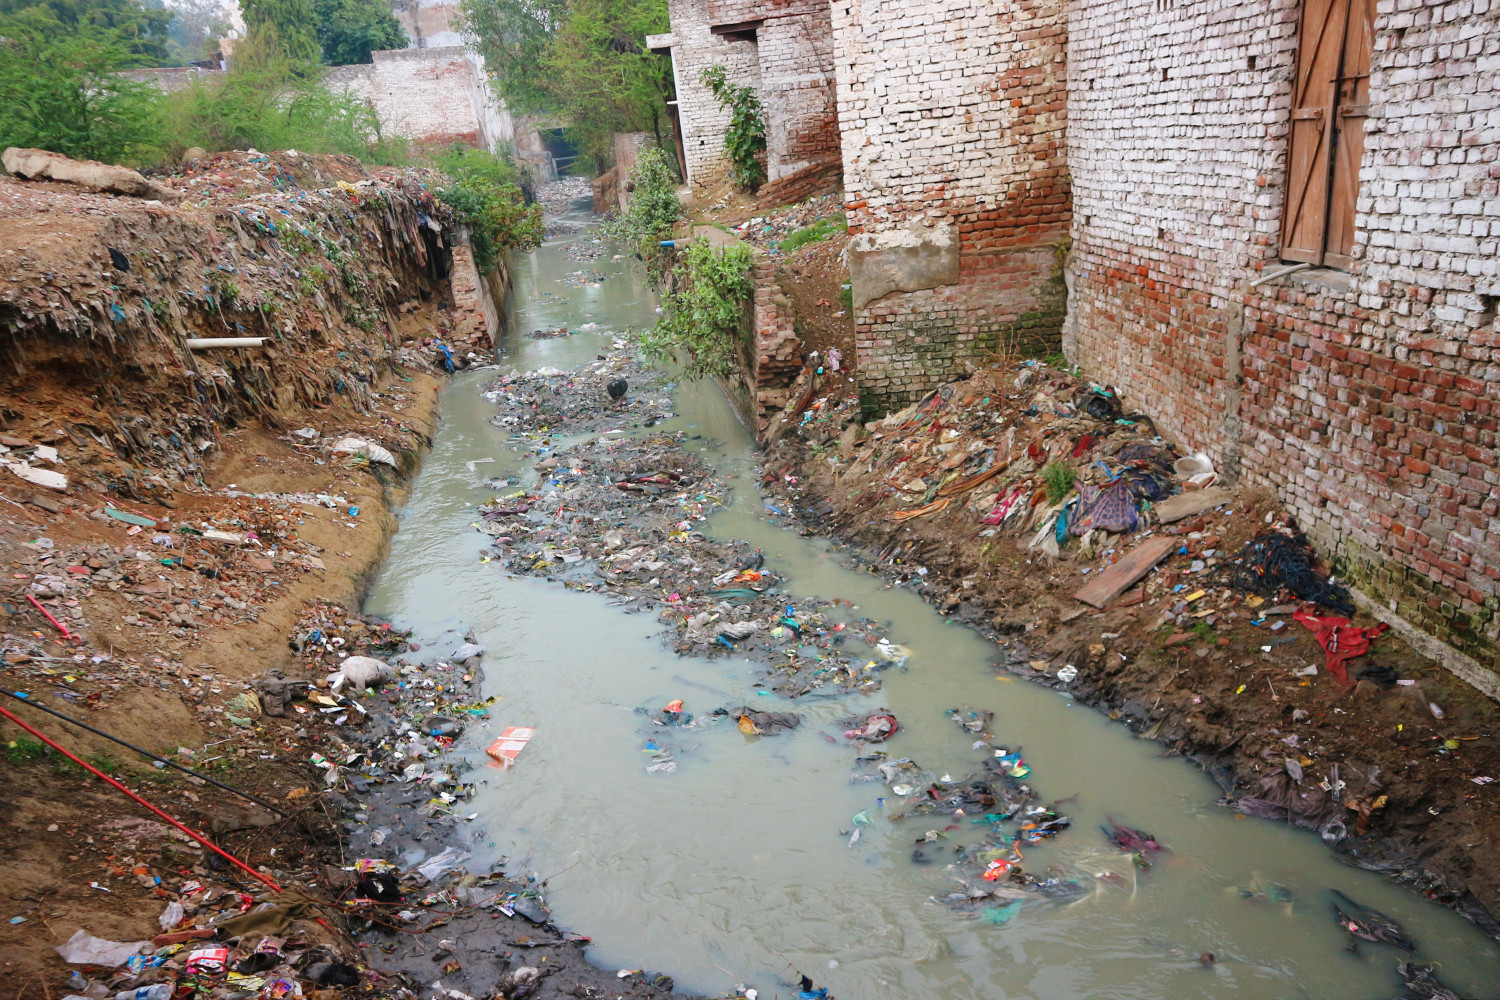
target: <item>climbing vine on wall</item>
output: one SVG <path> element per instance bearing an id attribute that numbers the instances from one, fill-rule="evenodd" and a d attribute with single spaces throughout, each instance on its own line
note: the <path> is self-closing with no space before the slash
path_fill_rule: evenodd
<path id="1" fill-rule="evenodd" d="M 704 69 L 700 75 L 701 82 L 708 87 L 720 106 L 730 113 L 730 124 L 725 134 L 724 151 L 731 164 L 731 180 L 742 189 L 754 190 L 767 180 L 763 158 L 766 148 L 766 130 L 763 105 L 752 87 L 730 84 L 724 66 L 713 66 Z"/>
<path id="2" fill-rule="evenodd" d="M 663 316 L 656 326 L 640 334 L 641 347 L 649 360 L 681 362 L 683 378 L 732 375 L 738 367 L 738 350 L 753 285 L 750 275 L 751 250 L 743 243 L 719 249 L 700 239 L 689 244 L 681 253 L 663 303 Z"/>

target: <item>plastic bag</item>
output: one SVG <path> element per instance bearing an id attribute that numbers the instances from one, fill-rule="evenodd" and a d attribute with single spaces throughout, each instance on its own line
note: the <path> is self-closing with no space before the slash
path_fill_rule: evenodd
<path id="1" fill-rule="evenodd" d="M 159 924 L 163 932 L 169 931 L 183 920 L 185 916 L 185 910 L 181 903 L 175 901 L 168 904 L 158 919 Z"/>
<path id="2" fill-rule="evenodd" d="M 382 446 L 360 438 L 351 436 L 343 438 L 334 443 L 330 449 L 334 452 L 341 452 L 364 456 L 370 461 L 395 466 L 396 462 L 394 455 Z"/>
<path id="3" fill-rule="evenodd" d="M 390 665 L 373 657 L 361 656 L 349 656 L 340 666 L 339 670 L 327 677 L 335 692 L 341 691 L 346 684 L 351 685 L 357 690 L 378 686 L 397 680 L 397 673 Z"/>
<path id="4" fill-rule="evenodd" d="M 435 882 L 443 873 L 461 863 L 470 857 L 470 852 L 452 847 L 448 847 L 438 855 L 431 858 L 416 867 L 416 871 L 422 875 L 428 882 Z"/>
<path id="5" fill-rule="evenodd" d="M 150 947 L 150 941 L 120 942 L 96 937 L 80 929 L 63 945 L 55 949 L 65 962 L 72 964 L 87 964 L 111 967 L 122 965 L 132 956 Z"/>

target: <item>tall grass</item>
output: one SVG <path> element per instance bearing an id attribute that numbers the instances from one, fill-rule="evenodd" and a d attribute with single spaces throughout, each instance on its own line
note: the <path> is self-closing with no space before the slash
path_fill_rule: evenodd
<path id="1" fill-rule="evenodd" d="M 196 81 L 180 91 L 162 97 L 159 138 L 155 154 L 163 163 L 177 163 L 185 151 L 196 146 L 209 152 L 253 148 L 268 151 L 294 149 L 309 153 L 343 153 L 371 163 L 398 164 L 409 161 L 411 148 L 406 140 L 386 133 L 370 103 L 347 89 L 336 91 L 314 82 L 292 81 L 253 71 L 232 72 L 222 77 Z"/>

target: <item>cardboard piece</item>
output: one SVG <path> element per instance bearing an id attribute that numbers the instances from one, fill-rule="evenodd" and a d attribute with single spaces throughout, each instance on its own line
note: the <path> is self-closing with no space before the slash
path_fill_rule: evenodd
<path id="1" fill-rule="evenodd" d="M 535 727 L 512 727 L 505 728 L 499 738 L 486 748 L 486 753 L 507 768 L 512 765 L 535 733 Z"/>
<path id="2" fill-rule="evenodd" d="M 1162 524 L 1172 523 L 1222 504 L 1232 501 L 1234 497 L 1230 490 L 1219 488 L 1210 488 L 1201 490 L 1187 491 L 1152 505 L 1152 511 Z"/>

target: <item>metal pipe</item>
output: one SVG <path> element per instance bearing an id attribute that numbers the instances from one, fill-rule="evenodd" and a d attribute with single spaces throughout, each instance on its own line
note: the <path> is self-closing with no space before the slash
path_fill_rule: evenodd
<path id="1" fill-rule="evenodd" d="M 1311 263 L 1304 262 L 1279 269 L 1263 276 L 1249 283 L 1248 288 L 1252 289 L 1272 280 L 1312 267 Z"/>
<path id="2" fill-rule="evenodd" d="M 252 876 L 277 892 L 282 892 L 281 887 L 271 879 L 211 842 L 206 838 L 133 792 L 117 780 L 84 761 L 5 709 L 0 707 L 0 715 L 10 720 L 71 760 L 124 793 L 130 798 L 181 831 L 217 853 Z"/>
<path id="3" fill-rule="evenodd" d="M 211 777 L 127 742 L 119 738 L 66 715 L 42 704 L 23 692 L 0 691 L 4 694 L 80 728 L 109 740 L 154 760 L 221 788 L 284 817 L 289 815 L 269 803 Z"/>
<path id="4" fill-rule="evenodd" d="M 222 338 L 187 338 L 186 347 L 190 350 L 201 350 L 217 348 L 249 348 L 260 347 L 270 338 L 262 337 L 253 337 L 243 338 L 226 337 Z"/>

